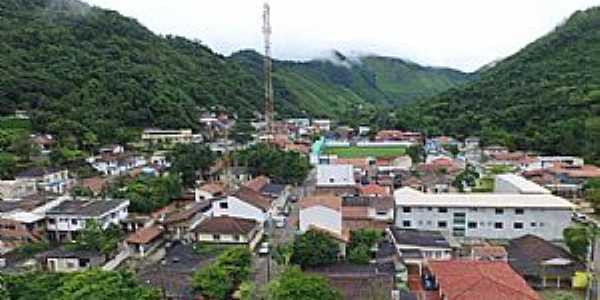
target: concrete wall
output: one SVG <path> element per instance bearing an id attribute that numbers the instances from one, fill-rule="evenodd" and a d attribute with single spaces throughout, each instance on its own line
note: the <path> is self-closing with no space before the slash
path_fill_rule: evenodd
<path id="1" fill-rule="evenodd" d="M 499 239 L 510 239 L 519 237 L 528 234 L 533 234 L 552 241 L 557 240 L 562 240 L 562 231 L 571 224 L 571 211 L 567 209 L 557 209 L 525 208 L 522 214 L 516 214 L 515 208 L 501 208 L 504 210 L 502 214 L 496 214 L 495 208 L 477 208 L 476 210 L 467 208 L 449 208 L 447 213 L 438 212 L 438 208 L 418 207 L 411 207 L 411 211 L 407 213 L 403 212 L 403 207 L 397 207 L 395 224 L 402 228 L 412 228 L 424 230 L 434 230 L 451 233 L 454 226 L 454 213 L 461 212 L 466 214 L 464 225 L 465 231 L 465 237 L 476 238 Z M 514 222 L 523 223 L 523 229 L 514 229 Z M 447 224 L 447 228 L 442 228 L 438 227 L 438 221 L 445 221 Z M 477 228 L 468 228 L 468 222 L 477 222 Z M 503 225 L 503 229 L 495 229 L 495 223 L 500 221 Z M 410 221 L 410 227 L 404 226 L 404 221 Z"/>
<path id="2" fill-rule="evenodd" d="M 257 221 L 261 224 L 265 223 L 266 217 L 266 213 L 260 209 L 256 207 L 238 199 L 230 196 L 226 198 L 212 203 L 212 210 L 213 216 L 229 216 L 236 217 L 240 218 L 253 219 Z M 228 202 L 228 208 L 226 209 L 221 208 L 219 204 L 223 202 Z"/>
<path id="3" fill-rule="evenodd" d="M 335 210 L 328 208 L 320 206 L 315 206 L 305 209 L 301 209 L 299 213 L 299 227 L 300 231 L 304 232 L 308 230 L 311 225 L 313 225 L 323 229 L 327 229 L 331 231 L 336 233 L 341 234 L 342 230 L 342 218 L 341 213 Z"/>

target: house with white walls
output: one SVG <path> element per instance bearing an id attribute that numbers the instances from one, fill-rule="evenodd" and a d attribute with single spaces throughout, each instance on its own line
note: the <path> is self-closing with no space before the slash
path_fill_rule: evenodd
<path id="1" fill-rule="evenodd" d="M 211 216 L 215 217 L 228 216 L 233 217 L 256 220 L 259 224 L 263 224 L 269 217 L 273 215 L 273 209 L 271 201 L 260 193 L 246 187 L 242 186 L 235 194 L 215 199 L 212 202 Z"/>

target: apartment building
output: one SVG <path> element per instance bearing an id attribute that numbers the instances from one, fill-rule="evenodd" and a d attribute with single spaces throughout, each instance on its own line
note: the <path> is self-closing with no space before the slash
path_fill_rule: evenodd
<path id="1" fill-rule="evenodd" d="M 66 241 L 76 239 L 79 232 L 84 229 L 88 220 L 95 220 L 100 227 L 107 228 L 112 224 L 119 225 L 121 221 L 126 219 L 128 215 L 129 200 L 65 200 L 60 203 L 46 212 L 46 216 L 47 222 L 46 227 L 48 235 L 48 239 L 52 241 Z"/>
<path id="2" fill-rule="evenodd" d="M 170 130 L 154 129 L 145 129 L 142 135 L 142 141 L 152 144 L 156 144 L 165 143 L 167 144 L 192 143 L 194 137 L 191 129 Z"/>
<path id="3" fill-rule="evenodd" d="M 547 240 L 562 240 L 562 231 L 570 225 L 573 204 L 562 198 L 547 194 L 503 194 L 499 193 L 473 194 L 452 193 L 442 194 L 426 194 L 411 188 L 405 187 L 395 191 L 394 195 L 396 208 L 395 223 L 398 228 L 442 231 L 454 237 L 461 238 L 510 239 L 529 234 L 537 235 Z"/>

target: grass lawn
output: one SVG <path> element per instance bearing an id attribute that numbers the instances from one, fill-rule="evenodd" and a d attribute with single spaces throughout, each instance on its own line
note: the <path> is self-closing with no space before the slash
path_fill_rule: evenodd
<path id="1" fill-rule="evenodd" d="M 579 290 L 544 290 L 538 293 L 542 296 L 542 300 L 583 300 L 584 298 L 584 292 Z"/>
<path id="2" fill-rule="evenodd" d="M 334 154 L 341 158 L 359 158 L 372 156 L 373 157 L 395 157 L 404 155 L 406 151 L 404 147 L 331 147 L 324 150 L 325 154 Z"/>
<path id="3" fill-rule="evenodd" d="M 483 177 L 478 180 L 477 181 L 477 185 L 473 188 L 473 192 L 482 192 L 484 193 L 489 192 L 493 192 L 494 188 L 494 178 L 490 177 Z"/>

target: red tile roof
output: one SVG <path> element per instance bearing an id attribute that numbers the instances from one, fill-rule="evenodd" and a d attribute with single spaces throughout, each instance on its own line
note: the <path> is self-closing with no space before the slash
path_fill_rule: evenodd
<path id="1" fill-rule="evenodd" d="M 317 195 L 305 197 L 300 200 L 299 205 L 300 209 L 304 209 L 315 206 L 323 206 L 337 211 L 341 211 L 342 207 L 342 199 L 334 195 L 328 194 L 323 194 L 321 195 Z"/>
<path id="2" fill-rule="evenodd" d="M 429 268 L 436 277 L 440 287 L 441 292 L 447 297 L 447 300 L 505 300 L 509 299 L 514 300 L 541 300 L 540 296 L 526 284 L 525 280 L 518 275 L 506 262 L 500 261 L 478 261 L 453 260 L 449 261 L 430 261 Z"/>
<path id="3" fill-rule="evenodd" d="M 204 184 L 203 185 L 199 187 L 199 190 L 205 191 L 209 193 L 214 195 L 217 194 L 221 194 L 225 192 L 225 187 L 223 183 L 219 182 L 212 182 Z"/>
<path id="4" fill-rule="evenodd" d="M 244 183 L 243 185 L 257 192 L 260 192 L 262 188 L 266 185 L 270 183 L 270 179 L 268 177 L 264 176 L 259 176 L 255 178 Z"/>
<path id="5" fill-rule="evenodd" d="M 359 194 L 362 195 L 368 196 L 369 195 L 379 195 L 383 196 L 385 195 L 389 195 L 389 189 L 386 187 L 381 186 L 373 183 L 367 185 L 359 187 Z"/>
<path id="6" fill-rule="evenodd" d="M 271 201 L 260 193 L 249 188 L 244 186 L 242 186 L 235 194 L 234 196 L 239 199 L 256 207 L 266 212 L 270 209 L 271 205 Z"/>
<path id="7" fill-rule="evenodd" d="M 86 178 L 81 181 L 81 187 L 85 188 L 89 188 L 93 193 L 97 194 L 101 193 L 103 189 L 107 183 L 107 180 L 101 177 L 97 176 L 97 177 Z"/>
<path id="8" fill-rule="evenodd" d="M 368 211 L 368 207 L 353 206 L 351 207 L 342 207 L 342 218 L 346 220 L 346 219 L 350 220 L 351 219 L 369 219 Z"/>
<path id="9" fill-rule="evenodd" d="M 595 178 L 600 177 L 600 167 L 592 165 L 584 165 L 580 167 L 571 167 L 564 165 L 556 165 L 548 169 L 551 173 L 558 174 L 564 174 L 569 177 L 576 178 Z"/>
<path id="10" fill-rule="evenodd" d="M 160 236 L 164 231 L 158 226 L 150 226 L 141 229 L 129 235 L 127 239 L 127 243 L 138 244 L 146 244 L 154 240 Z"/>

